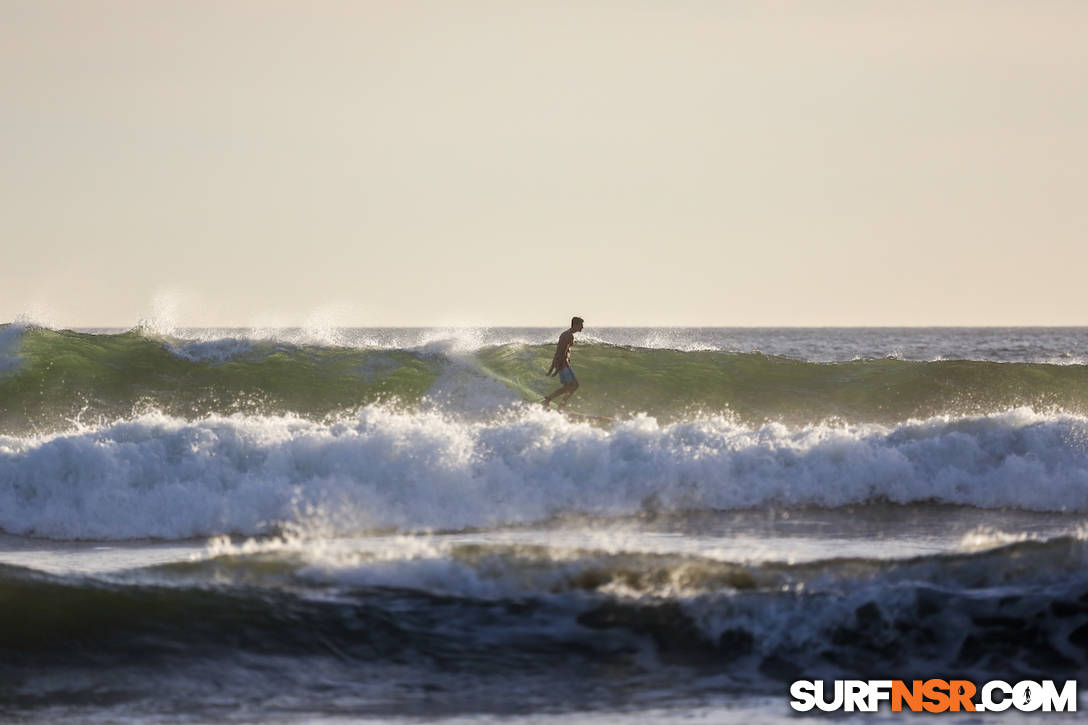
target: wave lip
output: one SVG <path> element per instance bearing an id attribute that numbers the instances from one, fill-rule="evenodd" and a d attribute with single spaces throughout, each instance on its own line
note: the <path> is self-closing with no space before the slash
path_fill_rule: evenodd
<path id="1" fill-rule="evenodd" d="M 38 437 L 0 436 L 0 528 L 10 533 L 65 539 L 185 538 L 230 533 L 254 535 L 319 521 L 330 532 L 449 530 L 539 521 L 570 513 L 620 517 L 646 511 L 712 510 L 812 506 L 833 508 L 880 500 L 896 503 L 937 502 L 977 507 L 1059 512 L 1088 512 L 1088 419 L 1022 410 L 969 418 L 937 418 L 887 427 L 877 425 L 745 426 L 719 416 L 665 426 L 643 416 L 603 430 L 533 409 L 486 422 L 468 422 L 435 413 L 409 413 L 371 405 L 352 417 L 320 423 L 292 416 L 213 416 L 193 422 L 156 413 L 97 427 Z"/>

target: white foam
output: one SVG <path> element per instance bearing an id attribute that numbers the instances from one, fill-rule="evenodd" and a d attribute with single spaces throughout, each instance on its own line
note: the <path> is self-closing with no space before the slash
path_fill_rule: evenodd
<path id="1" fill-rule="evenodd" d="M 1066 353 L 1062 355 L 1045 358 L 1034 361 L 1038 363 L 1059 366 L 1081 366 L 1088 365 L 1088 357 Z"/>
<path id="2" fill-rule="evenodd" d="M 258 534 L 320 509 L 331 528 L 337 531 L 455 529 L 539 520 L 566 512 L 624 516 L 646 509 L 731 509 L 770 506 L 844 506 L 881 498 L 900 503 L 934 501 L 988 508 L 1009 507 L 1040 511 L 1088 511 L 1088 419 L 1018 410 L 977 418 L 936 418 L 889 428 L 873 425 L 787 427 L 776 423 L 753 429 L 719 417 L 664 426 L 642 416 L 605 431 L 537 409 L 483 422 L 450 419 L 437 412 L 407 413 L 371 406 L 350 419 L 325 424 L 293 417 L 211 417 L 193 422 L 154 413 L 104 426 L 39 437 L 0 437 L 0 527 L 8 532 L 62 538 L 194 537 L 228 533 Z"/>
<path id="3" fill-rule="evenodd" d="M 160 337 L 170 337 L 172 341 L 168 349 L 180 356 L 195 361 L 219 363 L 247 355 L 259 347 L 300 347 L 307 346 L 352 348 L 362 350 L 401 350 L 453 357 L 466 356 L 486 346 L 495 344 L 540 343 L 524 337 L 505 335 L 496 337 L 485 328 L 447 329 L 430 328 L 390 329 L 359 329 L 320 325 L 310 319 L 306 327 L 298 328 L 261 327 L 238 329 L 215 328 L 197 329 L 169 328 L 169 334 L 144 326 L 140 328 Z"/>
<path id="4" fill-rule="evenodd" d="M 988 526 L 980 526 L 964 534 L 959 545 L 960 550 L 966 552 L 977 552 L 1030 540 L 1037 540 L 1038 536 L 1028 532 L 1007 532 Z"/>
<path id="5" fill-rule="evenodd" d="M 521 398 L 515 391 L 496 380 L 484 376 L 479 370 L 479 365 L 472 358 L 457 356 L 441 367 L 441 372 L 429 389 L 423 403 L 425 409 L 432 411 L 455 411 L 458 417 L 480 418 L 493 416 L 495 411 L 503 407 L 520 402 Z"/>

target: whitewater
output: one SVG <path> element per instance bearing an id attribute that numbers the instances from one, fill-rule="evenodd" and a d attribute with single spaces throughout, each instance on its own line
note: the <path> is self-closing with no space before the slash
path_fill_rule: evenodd
<path id="1" fill-rule="evenodd" d="M 185 538 L 223 534 L 254 535 L 271 533 L 321 509 L 338 532 L 453 530 L 535 522 L 566 514 L 628 516 L 647 511 L 712 510 L 809 506 L 835 507 L 886 501 L 902 504 L 934 502 L 989 508 L 1082 513 L 1088 511 L 1088 419 L 1065 415 L 1044 415 L 1021 409 L 991 416 L 906 422 L 891 428 L 875 425 L 819 425 L 793 429 L 774 423 L 751 429 L 720 417 L 662 426 L 644 415 L 603 430 L 585 423 L 568 423 L 541 409 L 508 413 L 493 422 L 466 423 L 433 413 L 407 414 L 369 405 L 352 418 L 319 423 L 295 417 L 211 416 L 193 422 L 153 413 L 95 428 L 29 438 L 0 437 L 0 527 L 10 533 L 61 539 Z"/>
<path id="2" fill-rule="evenodd" d="M 129 330 L 70 330 L 14 323 L 0 326 L 0 721 L 318 722 L 432 720 L 476 722 L 741 720 L 792 721 L 785 694 L 792 679 L 930 677 L 1088 679 L 1088 328 L 772 329 L 588 328 L 571 351 L 581 387 L 570 403 L 581 419 L 542 409 L 538 401 L 558 384 L 544 376 L 560 329 L 177 329 L 145 325 Z"/>

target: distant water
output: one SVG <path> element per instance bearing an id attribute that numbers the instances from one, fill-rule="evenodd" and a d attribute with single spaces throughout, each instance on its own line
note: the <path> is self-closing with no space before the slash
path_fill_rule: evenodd
<path id="1" fill-rule="evenodd" d="M 560 329 L 66 330 L 0 325 L 0 721 L 337 722 L 445 719 L 452 722 L 793 721 L 786 691 L 793 678 L 1080 679 L 1083 698 L 1088 684 L 1088 328 L 780 329 L 594 329 L 578 335 L 571 359 L 582 385 L 570 407 L 594 419 L 571 419 L 535 404 L 558 383 L 544 376 Z"/>

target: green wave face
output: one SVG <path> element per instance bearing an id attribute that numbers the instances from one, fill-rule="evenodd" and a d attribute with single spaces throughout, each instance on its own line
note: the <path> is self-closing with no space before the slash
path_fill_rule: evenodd
<path id="1" fill-rule="evenodd" d="M 943 414 L 979 414 L 1016 407 L 1058 408 L 1075 413 L 1088 413 L 1088 367 L 970 361 L 919 362 L 890 359 L 827 363 L 814 363 L 753 353 L 693 352 L 598 345 L 577 345 L 572 352 L 572 364 L 581 385 L 570 403 L 580 411 L 596 415 L 621 416 L 645 412 L 668 422 L 702 414 L 728 412 L 747 422 L 779 421 L 799 425 L 838 417 L 847 421 L 888 423 Z M 546 395 L 559 386 L 558 379 L 544 377 L 554 350 L 552 346 L 507 345 L 480 352 L 481 365 L 499 380 L 509 380 L 527 398 Z"/>
<path id="2" fill-rule="evenodd" d="M 416 350 L 344 348 L 244 341 L 209 361 L 176 350 L 175 342 L 132 332 L 110 335 L 34 329 L 21 334 L 18 365 L 0 370 L 0 432 L 67 429 L 74 418 L 86 423 L 113 420 L 147 408 L 186 418 L 229 413 L 293 414 L 317 419 L 377 402 L 416 408 L 443 374 L 451 370 L 468 380 L 497 381 L 510 390 L 510 400 L 538 401 L 559 386 L 558 378 L 544 376 L 555 348 L 550 345 L 509 344 L 478 349 L 473 358 Z M 571 360 L 581 385 L 570 404 L 573 410 L 592 415 L 624 417 L 643 412 L 665 423 L 718 413 L 735 416 L 740 422 L 803 424 L 838 418 L 846 421 L 890 423 L 944 414 L 963 415 L 983 414 L 1023 406 L 1088 415 L 1088 366 L 966 361 L 917 362 L 891 359 L 818 364 L 756 353 L 690 352 L 581 343 L 574 348 Z"/>
<path id="3" fill-rule="evenodd" d="M 106 335 L 36 329 L 23 333 L 20 367 L 0 379 L 0 424 L 5 430 L 54 429 L 60 422 L 79 417 L 84 421 L 128 415 L 143 405 L 171 414 L 191 418 L 214 413 L 292 413 L 314 418 L 377 401 L 418 401 L 431 386 L 441 366 L 432 356 L 403 351 L 287 346 L 273 343 L 252 344 L 245 354 L 222 363 L 196 361 L 177 355 L 163 342 L 136 332 Z"/>

